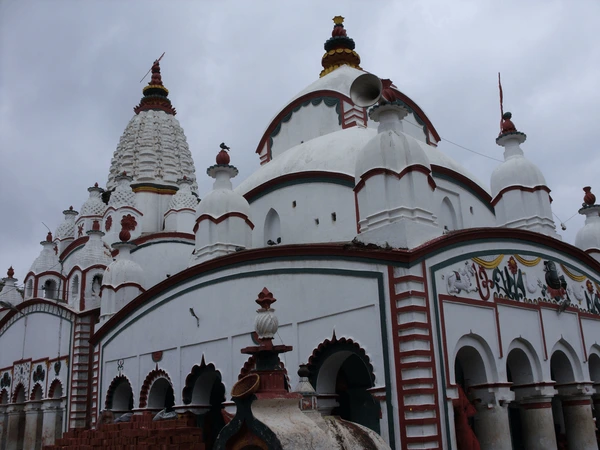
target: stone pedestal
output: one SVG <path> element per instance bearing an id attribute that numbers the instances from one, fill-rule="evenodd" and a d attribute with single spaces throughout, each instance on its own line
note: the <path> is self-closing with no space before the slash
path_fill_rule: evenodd
<path id="1" fill-rule="evenodd" d="M 0 450 L 4 450 L 5 449 L 7 433 L 8 424 L 7 405 L 0 405 Z"/>
<path id="2" fill-rule="evenodd" d="M 522 433 L 524 448 L 527 450 L 556 450 L 557 444 L 552 409 L 552 397 L 546 398 L 537 398 L 529 399 L 521 402 L 521 421 L 523 429 Z"/>
<path id="3" fill-rule="evenodd" d="M 43 413 L 41 408 L 42 404 L 40 401 L 33 401 L 27 403 L 25 407 L 25 430 L 23 449 L 40 450 L 41 448 L 41 439 L 42 427 Z"/>
<path id="4" fill-rule="evenodd" d="M 595 428 L 591 406 L 591 399 L 588 395 L 578 397 L 569 397 L 563 398 L 562 403 L 563 413 L 568 444 L 569 448 L 581 450 L 598 450 L 598 446 L 595 432 Z"/>
<path id="5" fill-rule="evenodd" d="M 500 387 L 488 385 L 488 386 L 480 388 L 476 385 L 471 388 L 475 396 L 479 400 L 476 404 L 477 414 L 475 415 L 474 430 L 480 444 L 481 450 L 512 450 L 512 446 L 510 438 L 510 429 L 507 406 L 514 398 L 514 393 L 507 387 Z"/>
<path id="6" fill-rule="evenodd" d="M 23 445 L 25 422 L 24 404 L 14 404 L 7 407 L 8 420 L 8 424 L 6 446 L 6 450 L 20 450 L 24 449 Z"/>
<path id="7" fill-rule="evenodd" d="M 45 446 L 54 444 L 56 440 L 62 436 L 63 417 L 64 411 L 60 400 L 47 400 L 42 405 L 43 418 L 42 433 L 42 444 Z"/>

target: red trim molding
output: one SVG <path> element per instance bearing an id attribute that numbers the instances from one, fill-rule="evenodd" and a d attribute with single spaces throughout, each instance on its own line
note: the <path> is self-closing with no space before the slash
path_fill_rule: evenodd
<path id="1" fill-rule="evenodd" d="M 514 185 L 516 186 L 509 186 L 503 189 L 495 196 L 491 202 L 491 205 L 495 207 L 495 206 L 500 200 L 505 193 L 513 190 L 517 190 L 525 192 L 529 192 L 532 193 L 540 190 L 545 191 L 550 195 L 551 190 L 547 186 L 543 185 L 539 185 L 534 187 L 528 187 L 520 186 Z"/>
<path id="2" fill-rule="evenodd" d="M 80 246 L 84 245 L 89 239 L 89 236 L 84 236 L 77 239 L 76 239 L 67 246 L 60 255 L 59 258 L 60 261 L 64 261 L 69 255 L 70 253 Z"/>
<path id="3" fill-rule="evenodd" d="M 355 186 L 354 190 L 357 194 L 364 186 L 366 180 L 374 176 L 383 174 L 393 176 L 400 179 L 409 172 L 421 172 L 427 176 L 430 187 L 435 191 L 436 185 L 435 181 L 431 175 L 431 170 L 423 165 L 417 164 L 405 167 L 400 173 L 386 168 L 377 168 L 371 169 L 362 175 L 360 176 L 361 180 Z"/>
<path id="4" fill-rule="evenodd" d="M 136 287 L 142 292 L 146 291 L 145 290 L 141 285 L 135 282 L 126 282 L 118 285 L 116 288 L 112 286 L 108 285 L 103 285 L 101 288 L 101 293 L 106 289 L 111 291 L 116 292 L 123 288 L 131 286 Z"/>
<path id="5" fill-rule="evenodd" d="M 269 190 L 278 185 L 284 184 L 292 181 L 316 179 L 327 179 L 340 181 L 340 184 L 346 184 L 350 187 L 354 186 L 355 180 L 354 176 L 349 175 L 337 172 L 319 171 L 301 171 L 303 172 L 298 172 L 286 174 L 271 179 L 247 192 L 244 196 L 248 202 L 252 202 L 257 197 L 261 196 L 264 192 Z"/>
<path id="6" fill-rule="evenodd" d="M 579 400 L 563 400 L 562 402 L 562 406 L 564 407 L 577 406 L 591 406 L 592 402 L 591 399 L 581 399 Z"/>
<path id="7" fill-rule="evenodd" d="M 204 214 L 200 216 L 196 219 L 196 224 L 193 230 L 195 234 L 198 229 L 199 223 L 205 220 L 209 220 L 214 223 L 218 224 L 231 217 L 237 217 L 243 219 L 250 228 L 254 230 L 254 224 L 249 220 L 248 216 L 242 213 L 238 212 L 228 212 L 216 219 L 208 214 Z"/>
<path id="8" fill-rule="evenodd" d="M 547 400 L 547 402 L 523 403 L 520 403 L 520 405 L 523 409 L 527 410 L 532 409 L 542 409 L 551 408 L 552 406 L 551 402 Z"/>
<path id="9" fill-rule="evenodd" d="M 135 239 L 132 242 L 138 246 L 147 242 L 162 239 L 173 238 L 186 239 L 194 241 L 195 239 L 194 234 L 181 232 L 161 232 L 159 233 L 153 233 L 149 235 L 142 236 Z"/>
<path id="10" fill-rule="evenodd" d="M 235 264 L 251 262 L 258 260 L 295 257 L 337 257 L 366 259 L 379 262 L 412 265 L 427 257 L 431 253 L 462 244 L 474 244 L 479 241 L 500 240 L 517 240 L 525 243 L 529 243 L 559 251 L 577 260 L 594 271 L 600 272 L 600 263 L 585 252 L 569 244 L 541 234 L 525 230 L 492 227 L 488 228 L 473 228 L 452 232 L 432 240 L 412 250 L 395 249 L 391 250 L 349 247 L 347 243 L 335 243 L 280 245 L 246 250 L 206 261 L 175 274 L 152 287 L 125 306 L 114 315 L 90 339 L 94 345 L 123 319 L 153 297 L 170 287 L 207 272 L 222 269 Z M 598 319 L 600 318 L 591 314 L 590 318 Z"/>
<path id="11" fill-rule="evenodd" d="M 431 168 L 434 178 L 436 173 L 443 175 L 447 177 L 455 180 L 459 183 L 464 185 L 474 192 L 483 201 L 491 205 L 492 198 L 490 194 L 478 184 L 473 181 L 469 178 L 460 173 L 446 167 L 433 164 L 431 164 Z"/>

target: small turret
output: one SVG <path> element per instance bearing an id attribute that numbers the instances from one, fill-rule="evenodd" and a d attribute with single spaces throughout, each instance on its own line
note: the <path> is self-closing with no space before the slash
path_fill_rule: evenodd
<path id="1" fill-rule="evenodd" d="M 64 221 L 59 225 L 55 231 L 54 236 L 58 246 L 58 250 L 59 254 L 76 238 L 75 221 L 76 218 L 79 213 L 73 209 L 71 205 L 68 209 L 63 211 L 64 217 Z"/>
<path id="2" fill-rule="evenodd" d="M 17 288 L 16 282 L 19 281 L 14 276 L 14 270 L 12 266 L 7 270 L 7 277 L 1 279 L 4 285 L 0 291 L 0 318 L 10 310 L 14 309 L 17 304 L 21 303 L 23 299 Z"/>
<path id="3" fill-rule="evenodd" d="M 367 143 L 357 156 L 355 171 L 355 191 L 357 198 L 360 233 L 355 238 L 361 242 L 397 248 L 413 248 L 433 238 L 442 234 L 433 212 L 435 183 L 431 175 L 431 166 L 428 158 L 418 141 L 404 133 L 402 120 L 408 113 L 407 109 L 388 94 L 376 105 L 369 112 L 371 119 L 378 123 L 378 134 Z M 383 80 L 383 93 L 393 84 L 388 80 Z"/>
<path id="4" fill-rule="evenodd" d="M 104 189 L 100 188 L 96 182 L 94 185 L 88 188 L 89 196 L 80 209 L 80 214 L 75 223 L 77 232 L 77 237 L 83 237 L 92 227 L 94 221 L 101 220 L 106 210 L 107 206 L 102 200 L 102 194 L 104 193 Z"/>
<path id="5" fill-rule="evenodd" d="M 102 294 L 100 318 L 101 325 L 127 304 L 141 293 L 145 291 L 144 286 L 144 274 L 142 268 L 135 262 L 131 258 L 131 251 L 136 248 L 135 244 L 128 242 L 131 237 L 131 230 L 137 226 L 134 216 L 128 215 L 121 220 L 121 230 L 119 234 L 120 241 L 112 244 L 113 249 L 118 250 L 117 258 L 105 270 L 102 281 Z"/>
<path id="6" fill-rule="evenodd" d="M 500 135 L 496 138 L 496 144 L 504 148 L 504 162 L 494 170 L 491 178 L 492 204 L 495 209 L 497 225 L 501 227 L 518 228 L 537 232 L 559 239 L 561 238 L 556 232 L 551 206 L 550 190 L 542 173 L 536 165 L 524 157 L 524 153 L 520 146 L 526 139 L 526 135 L 516 129 L 515 125 L 511 120 L 512 114 L 507 112 L 502 115 Z"/>
<path id="7" fill-rule="evenodd" d="M 245 198 L 232 190 L 231 178 L 235 177 L 238 173 L 237 168 L 229 164 L 230 158 L 225 144 L 221 144 L 221 149 L 216 158 L 216 164 L 207 169 L 207 174 L 215 179 L 212 190 L 198 205 L 196 209 L 196 222 L 194 230 L 196 237 L 196 244 L 195 249 L 190 259 L 190 266 L 198 264 L 209 259 L 228 254 L 251 246 L 251 232 L 254 227 L 250 218 L 250 206 Z"/>
<path id="8" fill-rule="evenodd" d="M 596 204 L 596 197 L 591 191 L 591 187 L 583 187 L 585 193 L 582 206 L 578 212 L 586 217 L 585 224 L 578 232 L 575 239 L 575 245 L 586 252 L 599 261 L 600 261 L 600 204 Z"/>
<path id="9" fill-rule="evenodd" d="M 195 209 L 198 204 L 198 199 L 193 193 L 191 189 L 193 184 L 193 180 L 185 176 L 177 182 L 179 188 L 176 194 L 170 200 L 167 211 L 164 216 L 165 226 L 165 231 L 170 231 L 191 233 L 194 227 L 196 210 Z"/>

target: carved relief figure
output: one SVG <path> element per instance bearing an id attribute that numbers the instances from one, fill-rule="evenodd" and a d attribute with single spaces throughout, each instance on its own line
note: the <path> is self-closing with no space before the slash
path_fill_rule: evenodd
<path id="1" fill-rule="evenodd" d="M 467 293 L 471 292 L 475 292 L 479 289 L 473 285 L 472 278 L 476 277 L 475 269 L 469 265 L 469 261 L 466 261 L 464 266 L 454 271 L 447 276 L 447 290 L 448 294 L 459 294 L 463 291 Z M 442 279 L 446 278 L 442 274 Z"/>

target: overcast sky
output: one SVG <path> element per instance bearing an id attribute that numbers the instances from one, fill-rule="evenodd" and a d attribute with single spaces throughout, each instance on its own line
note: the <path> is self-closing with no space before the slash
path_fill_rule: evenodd
<path id="1" fill-rule="evenodd" d="M 211 189 L 212 180 L 205 175 L 205 168 L 212 164 L 220 142 L 225 141 L 231 148 L 232 163 L 241 171 L 234 186 L 259 167 L 255 147 L 271 119 L 295 94 L 318 78 L 324 41 L 331 35 L 333 15 L 343 14 L 348 35 L 355 40 L 363 68 L 393 82 L 422 107 L 442 137 L 493 158 L 502 158 L 502 149 L 495 144 L 499 120 L 497 72 L 502 72 L 506 110 L 512 111 L 515 125 L 529 137 L 522 147 L 526 156 L 540 167 L 552 192 L 554 211 L 564 222 L 581 207 L 584 185 L 591 185 L 600 196 L 600 151 L 594 135 L 600 115 L 600 49 L 597 32 L 600 15 L 600 2 L 595 0 L 395 1 L 306 1 L 238 1 L 0 0 L 0 277 L 11 264 L 21 282 L 41 249 L 39 243 L 47 233 L 42 221 L 54 231 L 70 204 L 78 210 L 88 196 L 87 188 L 95 183 L 106 184 L 111 156 L 142 95 L 140 80 L 157 57 L 166 52 L 161 64 L 163 78 L 194 157 L 201 197 Z M 442 141 L 440 149 L 463 164 L 489 187 L 490 174 L 499 163 Z M 584 219 L 579 214 L 567 223 L 564 241 L 572 242 Z"/>

